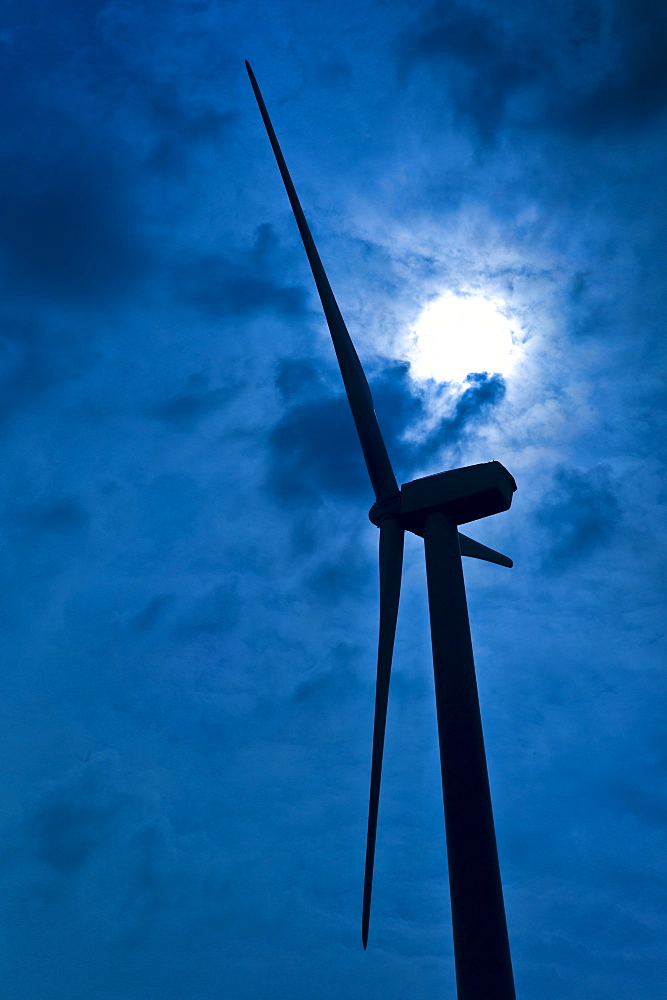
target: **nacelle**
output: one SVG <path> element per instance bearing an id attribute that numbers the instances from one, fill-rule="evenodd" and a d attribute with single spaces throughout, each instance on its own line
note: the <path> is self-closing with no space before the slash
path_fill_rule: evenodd
<path id="1" fill-rule="evenodd" d="M 437 510 L 443 511 L 459 525 L 510 509 L 513 494 L 517 488 L 514 479 L 501 463 L 492 461 L 424 477 L 402 485 L 400 495 L 400 507 L 401 519 L 406 529 L 422 535 L 424 520 L 427 514 Z"/>

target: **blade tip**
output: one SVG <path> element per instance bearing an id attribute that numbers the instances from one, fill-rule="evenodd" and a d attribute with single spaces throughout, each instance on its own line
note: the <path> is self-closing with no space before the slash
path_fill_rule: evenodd
<path id="1" fill-rule="evenodd" d="M 362 916 L 362 922 L 361 933 L 363 949 L 366 950 L 368 941 L 369 931 L 369 926 L 370 922 L 369 917 L 370 916 L 368 911 L 365 907 Z"/>

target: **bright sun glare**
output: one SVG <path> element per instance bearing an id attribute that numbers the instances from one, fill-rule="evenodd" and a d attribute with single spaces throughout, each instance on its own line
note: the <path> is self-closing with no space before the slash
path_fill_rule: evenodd
<path id="1" fill-rule="evenodd" d="M 513 327 L 503 310 L 503 303 L 480 296 L 446 293 L 427 305 L 414 324 L 410 358 L 411 374 L 418 379 L 433 379 L 440 382 L 464 382 L 467 375 L 474 372 L 509 374 L 518 356 L 519 348 L 513 336 Z"/>

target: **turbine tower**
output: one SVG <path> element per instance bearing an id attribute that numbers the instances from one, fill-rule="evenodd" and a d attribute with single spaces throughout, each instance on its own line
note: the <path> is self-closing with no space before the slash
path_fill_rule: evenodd
<path id="1" fill-rule="evenodd" d="M 516 484 L 509 472 L 496 461 L 438 473 L 398 486 L 376 416 L 369 385 L 333 293 L 301 207 L 253 71 L 246 60 L 249 77 L 305 249 L 329 329 L 375 498 L 368 517 L 379 529 L 380 614 L 369 811 L 362 916 L 362 943 L 367 947 L 382 762 L 392 659 L 400 592 L 405 530 L 424 538 L 448 862 L 458 1000 L 516 1000 L 485 753 L 461 558 L 464 554 L 511 568 L 512 560 L 457 531 L 459 525 L 509 509 Z"/>

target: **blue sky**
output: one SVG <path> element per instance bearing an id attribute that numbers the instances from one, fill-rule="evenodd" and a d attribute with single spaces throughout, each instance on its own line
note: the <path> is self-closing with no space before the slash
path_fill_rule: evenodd
<path id="1" fill-rule="evenodd" d="M 0 456 L 2 700 L 0 962 L 3 994 L 15 1000 L 317 1000 L 455 996 L 423 556 L 418 539 L 409 539 L 389 714 L 369 949 L 360 948 L 360 918 L 373 703 L 377 606 L 376 530 L 365 517 L 372 497 L 307 265 L 243 66 L 253 64 L 340 305 L 369 376 L 398 481 L 477 461 L 502 460 L 519 483 L 512 511 L 472 526 L 469 533 L 515 558 L 513 571 L 467 560 L 465 567 L 518 997 L 524 1000 L 655 1000 L 664 988 L 667 893 L 664 705 L 665 159 L 667 13 L 650 2 L 289 2 L 7 0 L 2 9 L 3 149 L 0 203 Z M 461 386 L 413 377 L 410 331 L 426 305 L 446 293 L 501 301 L 522 347 L 511 373 L 475 372 Z"/>

